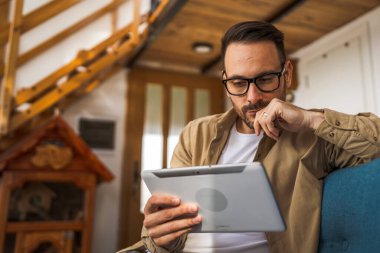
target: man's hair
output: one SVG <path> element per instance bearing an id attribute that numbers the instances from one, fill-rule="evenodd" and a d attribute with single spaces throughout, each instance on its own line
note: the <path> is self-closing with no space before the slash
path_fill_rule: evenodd
<path id="1" fill-rule="evenodd" d="M 270 41 L 274 42 L 278 52 L 280 59 L 281 63 L 285 62 L 286 56 L 284 46 L 284 34 L 271 24 L 266 22 L 260 21 L 248 21 L 244 22 L 238 23 L 229 28 L 222 39 L 221 51 L 222 61 L 224 65 L 225 54 L 228 46 L 232 43 L 236 42 L 241 43 L 249 43 L 266 41 Z"/>

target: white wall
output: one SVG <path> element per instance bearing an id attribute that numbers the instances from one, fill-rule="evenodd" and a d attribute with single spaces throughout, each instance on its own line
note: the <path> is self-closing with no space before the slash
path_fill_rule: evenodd
<path id="1" fill-rule="evenodd" d="M 75 105 L 66 110 L 63 115 L 69 124 L 76 130 L 79 117 L 102 119 L 110 119 L 116 121 L 115 148 L 112 152 L 107 151 L 94 151 L 107 167 L 111 170 L 115 177 L 111 183 L 103 183 L 98 186 L 96 193 L 96 200 L 94 230 L 92 245 L 92 253 L 116 252 L 117 242 L 119 235 L 119 208 L 122 170 L 123 154 L 125 136 L 124 132 L 125 128 L 125 107 L 126 84 L 127 70 L 122 70 L 104 82 L 101 87 L 97 89 L 89 95 L 76 102 Z"/>
<path id="2" fill-rule="evenodd" d="M 379 98 L 380 92 L 380 6 L 372 11 L 344 26 L 326 35 L 318 40 L 294 53 L 292 57 L 299 59 L 298 72 L 299 87 L 295 93 L 295 104 L 306 108 L 317 107 L 321 108 L 328 107 L 349 113 L 356 113 L 360 111 L 369 111 L 380 114 L 380 102 Z M 315 85 L 312 88 L 310 79 L 313 75 Z M 318 69 L 312 69 L 314 66 L 319 66 Z M 322 64 L 322 58 L 327 58 Z"/>
<path id="3" fill-rule="evenodd" d="M 63 112 L 64 117 L 74 130 L 77 130 L 78 117 L 101 118 L 112 119 L 116 121 L 116 136 L 115 149 L 111 152 L 94 151 L 115 176 L 114 180 L 110 183 L 101 183 L 96 192 L 96 200 L 94 230 L 92 241 L 92 253 L 101 253 L 116 252 L 119 235 L 119 208 L 121 189 L 121 177 L 125 136 L 124 131 L 126 86 L 127 70 L 121 70 L 107 80 L 93 92 L 75 103 Z M 29 62 L 17 69 L 15 84 L 16 91 L 21 88 L 31 86 L 47 75 L 73 59 L 79 50 L 90 48 L 111 34 L 111 16 L 107 14 L 101 18 L 67 38 Z M 43 41 L 104 6 L 114 0 L 88 0 L 79 3 L 48 21 L 26 33 L 21 38 L 20 52 L 23 53 Z M 133 1 L 128 1 L 118 9 L 117 27 L 120 28 L 132 21 L 133 17 Z M 52 0 L 24 0 L 24 15 Z M 150 7 L 150 0 L 142 0 L 141 13 L 146 13 Z"/>

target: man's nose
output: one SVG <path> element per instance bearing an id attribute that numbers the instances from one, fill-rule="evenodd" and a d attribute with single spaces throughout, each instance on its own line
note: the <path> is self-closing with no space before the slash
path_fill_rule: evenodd
<path id="1" fill-rule="evenodd" d="M 262 99 L 262 93 L 253 82 L 251 84 L 250 82 L 249 88 L 246 95 L 247 96 L 247 100 L 251 103 L 255 103 L 260 100 Z"/>

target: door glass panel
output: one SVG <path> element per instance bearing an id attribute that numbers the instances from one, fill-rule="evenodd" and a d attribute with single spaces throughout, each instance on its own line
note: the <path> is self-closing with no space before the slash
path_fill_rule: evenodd
<path id="1" fill-rule="evenodd" d="M 198 118 L 209 115 L 210 113 L 210 94 L 209 96 L 210 91 L 205 89 L 197 89 L 196 88 L 195 93 L 194 113 L 195 118 Z"/>
<path id="2" fill-rule="evenodd" d="M 162 158 L 163 150 L 162 120 L 163 118 L 162 102 L 163 96 L 163 89 L 162 85 L 154 84 L 148 84 L 146 89 L 145 100 L 144 128 L 142 142 L 142 155 L 141 170 L 147 170 L 158 169 L 162 167 L 163 157 Z M 142 182 L 141 187 L 141 198 L 140 211 L 142 212 L 146 202 L 150 196 L 149 190 L 147 188 L 144 182 Z"/>
<path id="3" fill-rule="evenodd" d="M 181 132 L 186 123 L 187 113 L 186 115 L 187 109 L 186 105 L 187 101 L 187 89 L 182 87 L 173 87 L 171 90 L 170 116 L 169 132 L 168 139 L 167 156 L 167 161 L 170 162 L 174 148 L 178 141 Z"/>

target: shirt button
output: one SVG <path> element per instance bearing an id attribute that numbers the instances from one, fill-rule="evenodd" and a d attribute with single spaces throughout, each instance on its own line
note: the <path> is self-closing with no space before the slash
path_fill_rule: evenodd
<path id="1" fill-rule="evenodd" d="M 335 123 L 336 126 L 340 126 L 341 125 L 340 121 L 337 120 Z"/>
<path id="2" fill-rule="evenodd" d="M 336 135 L 332 132 L 330 132 L 329 135 L 330 137 L 334 137 Z"/>

